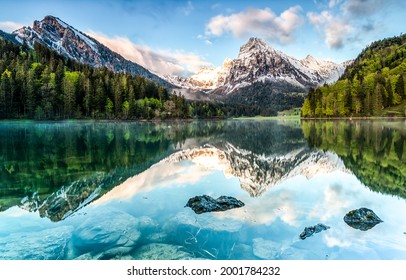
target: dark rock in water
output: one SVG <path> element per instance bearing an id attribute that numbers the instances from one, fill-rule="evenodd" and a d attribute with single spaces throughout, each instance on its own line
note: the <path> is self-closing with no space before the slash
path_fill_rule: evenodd
<path id="1" fill-rule="evenodd" d="M 314 226 L 306 227 L 305 227 L 304 231 L 301 233 L 299 237 L 303 240 L 307 238 L 307 237 L 311 237 L 313 234 L 321 232 L 321 231 L 329 229 L 330 227 L 320 223 Z"/>
<path id="2" fill-rule="evenodd" d="M 219 198 L 215 199 L 207 195 L 203 195 L 201 196 L 197 196 L 190 198 L 185 207 L 190 207 L 197 214 L 206 213 L 204 212 L 224 211 L 235 208 L 241 207 L 245 205 L 244 203 L 232 197 L 226 196 L 220 196 Z"/>
<path id="3" fill-rule="evenodd" d="M 356 229 L 358 229 L 364 231 L 368 230 L 372 228 L 377 224 L 383 222 L 373 211 L 367 208 L 361 208 L 359 209 L 353 210 L 347 213 L 344 217 L 344 221 L 350 226 Z"/>

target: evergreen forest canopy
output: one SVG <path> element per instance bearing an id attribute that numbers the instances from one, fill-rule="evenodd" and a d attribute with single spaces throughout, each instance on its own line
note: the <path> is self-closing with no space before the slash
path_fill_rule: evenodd
<path id="1" fill-rule="evenodd" d="M 150 119 L 185 118 L 204 118 L 242 116 L 251 116 L 269 114 L 256 105 L 234 104 L 224 102 L 204 101 L 189 101 L 175 91 L 171 95 L 168 89 L 142 77 L 124 73 L 114 73 L 106 68 L 100 69 L 95 69 L 88 65 L 82 64 L 62 56 L 56 52 L 39 43 L 35 43 L 33 49 L 29 49 L 25 43 L 21 46 L 9 40 L 3 40 L 0 35 L 0 119 L 25 119 L 48 120 L 77 119 L 116 119 L 127 120 Z M 276 110 L 271 112 L 276 115 Z"/>
<path id="2" fill-rule="evenodd" d="M 302 109 L 302 117 L 332 117 L 397 115 L 404 116 L 406 113 L 405 83 L 406 63 L 406 34 L 394 37 L 374 42 L 362 51 L 353 63 L 345 71 L 341 78 L 335 83 L 331 85 L 325 85 L 316 89 L 310 89 L 307 97 L 304 102 Z"/>

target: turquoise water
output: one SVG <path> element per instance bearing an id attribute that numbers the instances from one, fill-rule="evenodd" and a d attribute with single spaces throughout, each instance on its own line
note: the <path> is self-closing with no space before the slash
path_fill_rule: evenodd
<path id="1" fill-rule="evenodd" d="M 216 122 L 126 123 L 89 122 L 34 123 L 6 122 L 0 123 L 0 258 L 6 259 L 239 259 L 406 259 L 405 178 L 406 170 L 405 127 L 402 121 L 374 122 L 220 121 Z M 245 206 L 227 211 L 197 214 L 185 206 L 189 198 L 204 194 L 216 198 L 222 195 L 232 196 L 244 202 Z M 345 213 L 361 207 L 371 208 L 384 222 L 365 232 L 349 227 L 343 220 Z M 298 237 L 304 228 L 322 223 L 331 228 L 302 240 Z"/>

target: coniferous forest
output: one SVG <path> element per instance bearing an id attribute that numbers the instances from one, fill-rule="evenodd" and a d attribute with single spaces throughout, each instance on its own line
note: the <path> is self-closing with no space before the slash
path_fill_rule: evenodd
<path id="1" fill-rule="evenodd" d="M 38 43 L 34 44 L 34 49 L 30 49 L 25 45 L 20 46 L 10 41 L 0 39 L 0 119 L 24 119 L 47 120 L 76 119 L 118 119 L 122 120 L 141 119 L 196 118 L 207 118 L 246 115 L 254 115 L 258 113 L 256 108 L 242 105 L 238 106 L 232 106 L 213 102 L 189 101 L 175 92 L 170 94 L 168 89 L 142 77 L 124 73 L 114 73 L 106 68 L 96 69 L 66 58 Z"/>
<path id="2" fill-rule="evenodd" d="M 406 35 L 403 35 L 373 42 L 369 47 L 365 48 L 355 60 L 345 71 L 341 78 L 335 83 L 331 85 L 325 85 L 316 89 L 310 89 L 302 108 L 302 117 L 328 117 L 369 116 L 398 115 L 403 116 L 406 114 L 405 109 L 405 84 L 406 62 Z M 395 108 L 391 111 L 389 108 Z"/>

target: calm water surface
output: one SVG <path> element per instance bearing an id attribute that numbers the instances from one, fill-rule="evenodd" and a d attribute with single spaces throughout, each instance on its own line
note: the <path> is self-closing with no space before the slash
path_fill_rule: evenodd
<path id="1" fill-rule="evenodd" d="M 75 122 L 40 123 L 0 122 L 0 259 L 271 259 L 406 259 L 406 126 L 404 121 L 230 121 L 208 122 L 203 121 L 187 123 L 131 123 Z M 198 195 L 209 195 L 216 198 L 222 195 L 232 196 L 244 202 L 245 206 L 227 211 L 197 214 L 185 205 L 189 199 Z M 372 209 L 384 222 L 366 231 L 351 228 L 343 220 L 344 214 L 362 207 Z M 313 226 L 321 223 L 331 228 L 303 240 L 298 237 L 305 227 Z"/>

